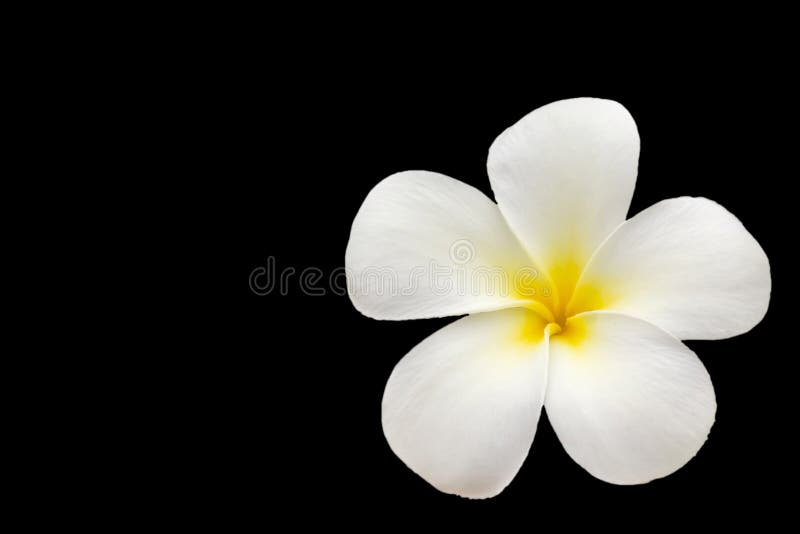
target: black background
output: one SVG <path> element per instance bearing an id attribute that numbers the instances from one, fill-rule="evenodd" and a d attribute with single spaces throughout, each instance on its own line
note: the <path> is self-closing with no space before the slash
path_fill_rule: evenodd
<path id="1" fill-rule="evenodd" d="M 543 71 L 531 63 L 495 64 L 481 58 L 456 68 L 445 54 L 423 64 L 400 55 L 355 61 L 344 51 L 317 50 L 314 55 L 288 61 L 280 54 L 248 55 L 218 64 L 209 79 L 206 131 L 210 132 L 207 172 L 215 174 L 219 196 L 202 207 L 225 245 L 223 257 L 214 260 L 226 268 L 218 330 L 225 343 L 201 362 L 208 374 L 203 386 L 207 409 L 205 437 L 212 453 L 197 478 L 212 474 L 231 517 L 256 519 L 298 502 L 327 517 L 357 518 L 378 509 L 391 518 L 434 510 L 457 518 L 524 513 L 532 517 L 557 516 L 565 527 L 585 518 L 621 522 L 640 513 L 657 518 L 680 517 L 689 512 L 703 517 L 753 517 L 767 521 L 786 506 L 791 491 L 782 489 L 782 477 L 790 478 L 791 392 L 785 388 L 788 360 L 797 356 L 779 325 L 787 298 L 787 229 L 776 201 L 788 172 L 776 158 L 789 144 L 779 129 L 788 96 L 776 70 L 754 58 L 733 57 L 725 64 L 708 55 L 694 62 L 663 57 L 648 71 L 639 61 L 621 56 L 611 70 L 605 64 Z M 419 169 L 441 172 L 475 186 L 493 199 L 485 169 L 488 148 L 497 135 L 532 110 L 551 101 L 581 95 L 619 100 L 636 119 L 642 143 L 638 180 L 629 216 L 662 199 L 683 195 L 704 196 L 719 202 L 737 216 L 762 245 L 771 261 L 774 292 L 767 317 L 749 333 L 729 340 L 687 343 L 707 366 L 717 392 L 718 412 L 709 439 L 694 459 L 670 477 L 639 486 L 614 486 L 593 478 L 569 458 L 543 415 L 529 457 L 510 486 L 492 500 L 472 501 L 438 492 L 402 464 L 387 446 L 380 425 L 381 396 L 392 368 L 412 347 L 453 319 L 388 322 L 361 317 L 345 295 L 308 296 L 301 293 L 296 274 L 291 280 L 288 294 L 255 295 L 248 286 L 251 273 L 274 256 L 278 269 L 317 267 L 327 275 L 342 265 L 351 223 L 366 194 L 381 179 L 397 171 Z"/>

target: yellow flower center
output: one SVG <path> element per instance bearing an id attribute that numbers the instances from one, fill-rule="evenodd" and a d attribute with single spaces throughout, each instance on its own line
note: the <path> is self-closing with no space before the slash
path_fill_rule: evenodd
<path id="1" fill-rule="evenodd" d="M 580 343 L 587 335 L 586 323 L 581 317 L 574 317 L 583 312 L 604 308 L 600 289 L 585 283 L 578 284 L 582 267 L 576 262 L 568 261 L 557 264 L 541 277 L 534 280 L 527 280 L 522 277 L 514 277 L 513 295 L 525 302 L 525 307 L 533 312 L 522 327 L 522 339 L 528 342 L 540 342 L 544 335 L 559 336 L 560 340 L 572 344 Z"/>

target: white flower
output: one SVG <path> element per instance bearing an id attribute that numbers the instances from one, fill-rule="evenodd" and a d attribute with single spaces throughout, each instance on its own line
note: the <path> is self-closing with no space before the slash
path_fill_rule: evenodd
<path id="1" fill-rule="evenodd" d="M 382 405 L 382 426 L 391 449 L 414 471 L 441 491 L 473 498 L 494 497 L 510 483 L 529 452 L 543 405 L 566 452 L 594 477 L 616 484 L 638 484 L 671 474 L 692 458 L 705 441 L 715 418 L 716 404 L 712 383 L 701 361 L 679 339 L 721 339 L 747 332 L 763 318 L 769 303 L 771 280 L 768 260 L 761 247 L 734 216 L 712 200 L 684 197 L 661 201 L 625 221 L 637 175 L 639 139 L 635 123 L 623 105 L 608 100 L 581 98 L 552 103 L 533 111 L 497 138 L 489 150 L 487 169 L 497 204 L 472 187 L 440 174 L 421 171 L 402 172 L 386 178 L 369 193 L 355 219 L 346 253 L 350 297 L 358 311 L 377 319 L 401 320 L 469 314 L 425 339 L 398 363 L 387 382 Z M 413 291 L 379 291 L 374 272 L 390 272 L 400 280 L 414 280 Z M 419 272 L 428 265 L 447 266 L 454 283 L 447 291 Z M 493 291 L 483 274 L 500 265 L 511 281 L 507 291 Z M 525 267 L 536 276 L 514 276 Z"/>

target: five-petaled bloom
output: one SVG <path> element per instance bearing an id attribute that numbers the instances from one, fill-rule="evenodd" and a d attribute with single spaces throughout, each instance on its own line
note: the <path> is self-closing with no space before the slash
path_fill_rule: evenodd
<path id="1" fill-rule="evenodd" d="M 387 382 L 382 405 L 382 426 L 391 449 L 411 469 L 441 491 L 478 499 L 499 494 L 515 476 L 531 447 L 542 406 L 567 453 L 594 477 L 616 484 L 641 484 L 670 474 L 688 462 L 705 442 L 715 417 L 716 403 L 712 382 L 701 361 L 679 339 L 723 339 L 746 332 L 763 318 L 769 303 L 771 280 L 768 259 L 757 242 L 734 216 L 712 200 L 684 197 L 661 201 L 625 221 L 637 175 L 639 140 L 636 125 L 624 106 L 609 100 L 582 98 L 555 102 L 535 110 L 500 135 L 490 147 L 487 168 L 497 205 L 475 188 L 441 174 L 419 171 L 400 172 L 385 179 L 369 193 L 355 219 L 346 253 L 350 299 L 362 314 L 377 319 L 400 320 L 470 314 L 426 338 L 398 363 Z M 417 282 L 413 292 L 379 291 L 377 277 L 364 275 L 378 267 Z M 449 292 L 414 271 L 432 263 L 455 267 L 450 272 L 461 277 Z M 509 291 L 492 291 L 478 273 L 499 265 L 510 275 Z M 451 246 L 464 240 L 473 247 L 467 262 L 451 253 Z M 539 276 L 512 276 L 523 267 L 533 268 Z"/>

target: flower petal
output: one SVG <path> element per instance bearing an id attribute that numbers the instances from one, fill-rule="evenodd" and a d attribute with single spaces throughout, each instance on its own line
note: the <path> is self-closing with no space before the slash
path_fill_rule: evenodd
<path id="1" fill-rule="evenodd" d="M 409 171 L 393 175 L 380 182 L 368 195 L 354 220 L 345 259 L 350 297 L 356 308 L 365 315 L 379 319 L 408 319 L 456 315 L 524 305 L 542 293 L 536 269 L 507 225 L 496 204 L 475 188 L 443 175 L 424 171 Z M 525 278 L 525 284 L 514 283 Z"/>
<path id="2" fill-rule="evenodd" d="M 709 375 L 695 354 L 670 334 L 642 320 L 611 312 L 588 312 L 569 319 L 562 334 L 550 339 L 548 384 L 545 405 L 548 417 L 562 444 L 572 458 L 595 477 L 616 484 L 639 484 L 668 475 L 686 464 L 702 446 L 714 421 L 716 401 Z"/>
<path id="3" fill-rule="evenodd" d="M 583 266 L 597 246 L 625 219 L 636 181 L 639 152 L 639 137 L 634 120 L 625 108 L 617 102 L 592 98 L 578 98 L 554 102 L 533 111 L 498 136 L 490 148 L 487 165 L 490 180 L 498 205 L 514 231 L 534 259 L 554 277 L 562 300 L 566 303 Z"/>
<path id="4" fill-rule="evenodd" d="M 535 434 L 544 395 L 547 364 L 545 323 L 538 315 L 523 309 L 511 309 L 465 317 L 436 332 L 417 346 L 399 362 L 389 378 L 383 398 L 382 415 L 384 433 L 391 448 L 406 465 L 439 490 L 472 498 L 486 498 L 500 493 L 515 476 L 527 455 Z"/>
<path id="5" fill-rule="evenodd" d="M 581 278 L 568 313 L 575 313 L 591 309 L 602 309 L 618 311 L 644 319 L 683 339 L 720 339 L 740 334 L 749 330 L 764 317 L 769 303 L 771 284 L 769 263 L 764 251 L 736 217 L 715 202 L 702 198 L 681 197 L 660 202 L 641 212 L 620 226 L 596 252 Z"/>

